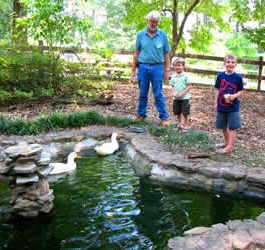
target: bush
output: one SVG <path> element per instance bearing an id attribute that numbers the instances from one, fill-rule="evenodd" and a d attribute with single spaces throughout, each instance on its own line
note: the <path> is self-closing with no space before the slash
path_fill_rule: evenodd
<path id="1" fill-rule="evenodd" d="M 52 72 L 50 62 L 50 57 L 47 55 L 43 55 L 40 51 L 34 50 L 31 52 L 29 52 L 27 47 L 13 47 L 6 50 L 5 49 L 6 53 L 1 53 L 0 58 L 1 63 L 0 66 L 0 88 L 9 91 L 18 91 L 31 93 L 29 92 L 33 91 L 34 95 L 38 95 L 38 92 L 43 88 L 48 88 L 52 83 Z"/>

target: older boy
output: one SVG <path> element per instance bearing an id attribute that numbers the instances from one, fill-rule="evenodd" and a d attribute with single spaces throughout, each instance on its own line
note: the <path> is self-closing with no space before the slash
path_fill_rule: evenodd
<path id="1" fill-rule="evenodd" d="M 240 74 L 235 73 L 236 62 L 236 58 L 233 54 L 229 54 L 225 56 L 225 60 L 224 64 L 226 71 L 218 74 L 217 79 L 215 85 L 216 90 L 215 107 L 216 112 L 217 110 L 216 128 L 222 130 L 224 137 L 224 144 L 217 144 L 218 149 L 217 152 L 219 154 L 223 154 L 228 153 L 233 151 L 233 146 L 235 142 L 237 132 L 235 131 L 241 127 L 240 114 L 240 102 L 237 98 L 242 95 L 244 88 L 243 84 L 243 80 Z"/>
<path id="2" fill-rule="evenodd" d="M 186 133 L 189 129 L 188 122 L 188 117 L 190 113 L 190 91 L 192 87 L 192 85 L 187 74 L 184 72 L 185 64 L 185 60 L 182 58 L 176 58 L 173 62 L 172 64 L 176 72 L 176 73 L 171 79 L 169 83 L 172 87 L 171 95 L 174 97 L 173 104 L 173 113 L 178 116 L 177 117 L 178 120 L 176 130 L 182 129 L 182 132 Z M 181 114 L 183 115 L 184 119 L 184 125 L 182 128 L 181 121 Z"/>

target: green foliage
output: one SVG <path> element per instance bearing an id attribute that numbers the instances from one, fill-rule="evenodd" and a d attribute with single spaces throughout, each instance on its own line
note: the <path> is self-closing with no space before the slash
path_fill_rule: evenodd
<path id="1" fill-rule="evenodd" d="M 77 90 L 76 94 L 80 96 L 85 97 L 92 99 L 95 99 L 97 96 L 97 92 L 95 91 L 89 90 L 91 91 L 81 90 Z"/>
<path id="2" fill-rule="evenodd" d="M 173 129 L 173 126 L 167 127 L 163 127 L 149 121 L 136 121 L 126 117 L 108 116 L 105 117 L 94 110 L 91 110 L 86 112 L 66 113 L 52 113 L 44 115 L 37 119 L 30 121 L 26 121 L 22 119 L 11 119 L 7 120 L 2 116 L 0 116 L 0 134 L 29 135 L 34 135 L 51 131 L 56 131 L 68 128 L 80 128 L 84 126 L 95 125 L 104 125 L 127 128 L 131 125 L 138 125 L 145 126 L 148 132 L 153 135 L 161 138 L 163 142 L 169 145 L 175 145 L 179 148 L 189 147 L 197 150 L 201 150 L 205 152 L 215 150 L 215 142 L 211 140 L 206 132 L 200 132 L 189 130 L 188 133 L 182 133 Z"/>
<path id="3" fill-rule="evenodd" d="M 86 19 L 79 19 L 78 17 L 66 15 L 65 8 L 65 0 L 22 0 L 23 4 L 27 11 L 28 15 L 18 20 L 18 25 L 26 28 L 28 32 L 27 34 L 37 41 L 39 40 L 43 40 L 47 41 L 50 47 L 57 43 L 63 44 L 65 43 L 67 44 L 75 42 L 73 36 L 74 32 L 79 32 L 79 34 L 87 34 L 91 26 L 90 20 Z M 17 35 L 21 36 L 22 32 Z"/>
<path id="4" fill-rule="evenodd" d="M 100 58 L 96 53 L 96 56 L 92 55 L 88 58 L 88 62 L 85 67 L 86 67 L 87 77 L 89 74 L 89 79 L 98 79 L 96 80 L 112 79 L 110 80 L 129 78 L 131 70 L 131 67 L 127 64 L 120 62 L 119 62 L 104 58 Z M 111 86 L 109 85 L 103 85 L 100 87 L 104 87 L 107 89 Z"/>
<path id="5" fill-rule="evenodd" d="M 25 120 L 21 119 L 14 119 L 8 120 L 8 122 L 5 121 L 4 118 L 0 117 L 0 130 L 1 132 L 10 134 L 23 135 L 25 134 L 29 127 L 29 123 Z"/>
<path id="6" fill-rule="evenodd" d="M 112 49 L 108 49 L 108 48 L 104 46 L 100 46 L 96 45 L 91 51 L 90 55 L 91 55 L 95 56 L 96 59 L 105 58 L 109 60 L 113 57 L 114 54 L 113 53 Z"/>
<path id="7" fill-rule="evenodd" d="M 211 147 L 212 142 L 211 142 L 207 133 L 203 132 L 199 132 L 191 130 L 188 131 L 188 133 L 184 133 L 184 134 L 178 131 L 172 130 L 174 129 L 169 129 L 167 136 L 166 136 L 164 141 L 169 144 L 173 144 L 178 145 L 181 147 L 197 144 L 206 145 L 210 147 Z"/>
<path id="8" fill-rule="evenodd" d="M 147 126 L 147 130 L 152 134 L 155 136 L 166 136 L 167 134 L 168 128 L 164 127 L 158 126 L 155 124 L 148 122 L 146 128 Z"/>
<path id="9" fill-rule="evenodd" d="M 62 77 L 58 74 L 54 74 L 51 67 L 51 62 L 53 59 L 47 54 L 42 54 L 41 51 L 27 47 L 19 47 L 17 46 L 4 49 L 0 47 L 0 51 L 7 51 L 0 54 L 0 89 L 2 94 L 0 99 L 8 99 L 11 95 L 14 97 L 36 97 L 41 96 L 46 93 L 53 94 L 57 87 L 57 83 L 59 82 Z M 53 89 L 52 93 L 50 89 Z"/>
<path id="10" fill-rule="evenodd" d="M 42 54 L 40 50 L 25 46 L 15 46 L 11 47 L 0 48 L 0 99 L 2 103 L 16 104 L 20 100 L 32 99 L 36 99 L 44 96 L 53 98 L 58 96 L 73 97 L 80 97 L 95 98 L 100 91 L 106 92 L 112 88 L 112 81 L 96 81 L 88 80 L 88 76 L 93 79 L 105 79 L 106 77 L 103 73 L 109 72 L 108 79 L 118 79 L 128 77 L 130 73 L 130 67 L 128 65 L 111 61 L 100 62 L 106 58 L 98 57 L 102 59 L 95 63 L 70 63 L 66 61 L 55 58 L 49 53 Z M 51 66 L 56 64 L 56 70 Z"/>
<path id="11" fill-rule="evenodd" d="M 238 57 L 241 58 L 256 59 L 257 55 L 257 46 L 250 41 L 244 33 L 234 33 L 226 40 L 225 44 L 226 48 Z"/>
<path id="12" fill-rule="evenodd" d="M 242 23 L 244 23 L 251 20 L 251 14 L 250 16 L 251 10 L 249 3 L 249 0 L 231 0 L 232 14 L 233 19 L 237 22 Z"/>
<path id="13" fill-rule="evenodd" d="M 0 0 L 0 7 L 1 11 L 0 20 L 0 28 L 1 40 L 4 39 L 8 39 L 4 42 L 7 42 L 11 37 L 11 31 L 12 17 L 10 14 L 12 11 L 12 1 L 10 0 Z"/>
<path id="14" fill-rule="evenodd" d="M 233 20 L 239 23 L 245 23 L 249 21 L 254 21 L 254 20 L 260 23 L 264 23 L 265 9 L 264 10 L 265 1 L 263 0 L 255 0 L 251 1 L 247 0 L 231 0 L 230 5 L 232 12 L 232 16 Z"/>
<path id="15" fill-rule="evenodd" d="M 26 121 L 22 119 L 13 119 L 7 120 L 2 116 L 0 116 L 0 133 L 4 134 L 27 135 L 37 134 L 53 130 L 69 128 L 79 128 L 83 126 L 94 125 L 106 125 L 120 127 L 128 127 L 136 124 L 145 126 L 149 132 L 155 136 L 162 137 L 165 143 L 176 144 L 180 146 L 195 145 L 205 146 L 203 148 L 209 147 L 210 143 L 210 140 L 207 133 L 190 131 L 186 134 L 182 134 L 172 128 L 162 127 L 154 123 L 143 121 L 136 121 L 129 118 L 123 118 L 115 116 L 107 116 L 105 117 L 94 110 L 91 110 L 86 112 L 66 113 L 52 113 L 41 117 L 32 121 Z"/>
<path id="16" fill-rule="evenodd" d="M 124 15 L 123 16 L 122 21 L 127 24 L 132 25 L 132 26 L 136 32 L 137 32 L 146 27 L 146 22 L 145 18 L 147 14 L 148 13 L 153 10 L 158 10 L 157 7 L 158 6 L 154 7 L 154 5 L 149 3 L 146 1 L 141 1 L 137 0 L 131 1 L 127 0 L 129 1 L 124 1 L 124 3 L 123 4 L 126 10 L 126 14 Z"/>
<path id="17" fill-rule="evenodd" d="M 204 25 L 205 25 L 210 29 L 216 31 L 217 27 L 220 31 L 224 31 L 229 32 L 230 30 L 230 23 L 226 21 L 226 18 L 229 14 L 230 6 L 228 1 L 224 0 L 217 1 L 207 0 L 203 0 L 200 5 L 196 8 L 195 12 L 198 13 L 203 13 L 204 15 Z"/>
<path id="18" fill-rule="evenodd" d="M 264 25 L 265 7 L 264 9 L 265 1 L 265 0 L 255 0 L 251 1 L 245 0 L 231 0 L 232 19 L 231 17 L 231 19 L 238 23 L 240 23 L 243 27 L 243 32 L 245 32 L 247 37 L 251 42 L 256 44 L 265 51 L 265 46 L 264 33 L 265 29 Z M 255 22 L 260 25 L 259 28 L 253 26 L 253 22 Z M 251 22 L 251 24 L 248 23 Z"/>
<path id="19" fill-rule="evenodd" d="M 0 99 L 2 103 L 7 99 L 11 99 L 13 97 L 12 93 L 11 93 L 8 91 L 4 90 L 0 90 Z"/>
<path id="20" fill-rule="evenodd" d="M 193 48 L 195 51 L 200 52 L 209 53 L 210 45 L 212 42 L 214 37 L 209 28 L 206 26 L 201 25 L 199 21 L 198 23 L 195 24 L 192 31 L 190 31 L 192 38 L 192 40 L 190 40 L 189 47 Z"/>
<path id="21" fill-rule="evenodd" d="M 104 46 L 110 49 L 134 49 L 134 39 L 135 35 L 133 27 L 122 22 L 121 21 L 122 16 L 126 15 L 126 11 L 122 4 L 123 0 L 108 1 L 104 0 L 105 1 L 99 1 L 102 5 L 100 6 L 105 8 L 106 14 L 106 22 L 102 26 L 98 28 L 105 36 L 104 42 Z"/>
<path id="22" fill-rule="evenodd" d="M 166 31 L 169 38 L 170 44 L 174 44 L 177 38 L 181 38 L 177 48 L 178 52 L 182 48 L 187 48 L 188 46 L 200 52 L 208 52 L 210 43 L 213 41 L 213 37 L 212 32 L 215 32 L 218 27 L 221 30 L 228 30 L 229 26 L 224 19 L 224 15 L 227 9 L 227 5 L 225 1 L 217 1 L 203 0 L 193 9 L 192 13 L 197 14 L 198 17 L 203 15 L 207 17 L 207 21 L 203 21 L 203 25 L 201 19 L 202 18 L 193 19 L 188 15 L 185 24 L 183 16 L 187 14 L 194 1 L 177 0 L 177 10 L 178 16 L 175 20 L 172 14 L 174 7 L 174 1 L 154 0 L 145 0 L 141 1 L 137 0 L 126 0 L 124 4 L 126 9 L 126 13 L 123 19 L 126 23 L 132 25 L 138 31 L 146 27 L 146 23 L 145 16 L 152 10 L 156 10 L 160 11 L 165 15 L 161 17 L 161 21 L 159 27 Z M 192 30 L 190 30 L 191 40 L 185 39 L 185 33 L 181 34 L 180 28 L 183 23 L 184 27 L 184 32 L 187 22 L 195 22 Z M 172 22 L 177 24 L 177 34 L 173 34 Z"/>
<path id="23" fill-rule="evenodd" d="M 263 51 L 264 53 L 265 49 L 265 36 L 264 38 L 265 31 L 265 27 L 264 25 L 259 28 L 244 28 L 243 31 L 245 32 L 247 39 L 253 43 L 258 45 Z"/>
<path id="24" fill-rule="evenodd" d="M 118 117 L 114 116 L 107 116 L 106 119 L 106 124 L 111 125 L 109 126 L 125 127 L 129 127 L 129 126 L 132 122 L 132 120 L 128 118 L 122 118 L 122 119 Z"/>

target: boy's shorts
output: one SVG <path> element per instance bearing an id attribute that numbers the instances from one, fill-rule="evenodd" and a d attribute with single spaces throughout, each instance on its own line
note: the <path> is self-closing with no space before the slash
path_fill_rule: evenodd
<path id="1" fill-rule="evenodd" d="M 190 106 L 189 99 L 180 100 L 176 99 L 173 102 L 173 111 L 174 115 L 184 114 L 182 115 L 186 116 L 190 114 Z"/>
<path id="2" fill-rule="evenodd" d="M 240 112 L 217 112 L 216 127 L 218 129 L 223 129 L 227 128 L 231 130 L 235 130 L 241 128 Z"/>

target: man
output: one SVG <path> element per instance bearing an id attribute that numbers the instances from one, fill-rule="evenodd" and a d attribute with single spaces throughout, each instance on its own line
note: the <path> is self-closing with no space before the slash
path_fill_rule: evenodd
<path id="1" fill-rule="evenodd" d="M 136 45 L 136 49 L 134 53 L 131 79 L 136 79 L 136 65 L 139 65 L 137 76 L 140 90 L 139 97 L 137 115 L 137 120 L 143 120 L 147 115 L 148 94 L 151 80 L 156 107 L 159 113 L 159 117 L 163 126 L 169 126 L 168 115 L 166 111 L 166 105 L 163 93 L 163 78 L 168 81 L 170 68 L 170 47 L 166 33 L 157 27 L 161 18 L 159 11 L 151 11 L 146 17 L 147 28 L 144 29 L 137 33 Z"/>

